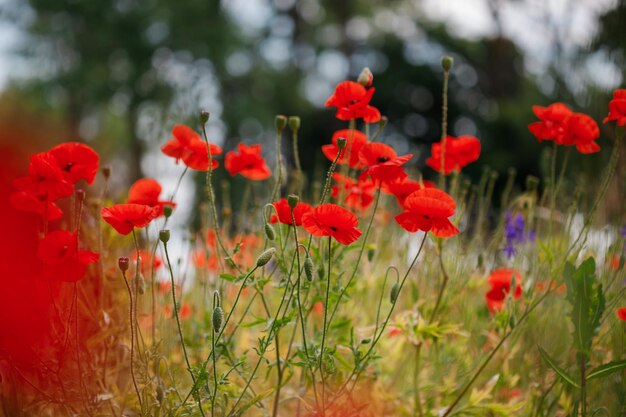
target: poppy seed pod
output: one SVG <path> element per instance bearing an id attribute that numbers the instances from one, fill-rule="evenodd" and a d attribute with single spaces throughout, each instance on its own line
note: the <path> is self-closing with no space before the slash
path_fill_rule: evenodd
<path id="1" fill-rule="evenodd" d="M 169 205 L 165 205 L 163 208 L 163 214 L 165 218 L 169 218 L 172 215 L 173 211 L 173 207 Z"/>
<path id="2" fill-rule="evenodd" d="M 453 66 L 454 60 L 451 56 L 443 56 L 441 60 L 441 65 L 444 71 L 448 72 L 449 71 L 450 71 Z"/>
<path id="3" fill-rule="evenodd" d="M 300 127 L 301 123 L 300 117 L 296 116 L 290 116 L 288 119 L 288 124 L 291 130 L 294 131 L 298 131 Z"/>
<path id="4" fill-rule="evenodd" d="M 299 197 L 296 195 L 292 195 L 289 195 L 287 199 L 288 204 L 291 209 L 295 209 L 299 201 Z"/>
<path id="5" fill-rule="evenodd" d="M 275 126 L 278 132 L 280 132 L 286 127 L 287 123 L 287 117 L 283 115 L 277 115 L 275 118 Z"/>
<path id="6" fill-rule="evenodd" d="M 305 275 L 308 281 L 312 281 L 313 279 L 314 265 L 312 259 L 309 257 L 307 257 L 304 262 L 304 267 Z"/>
<path id="7" fill-rule="evenodd" d="M 207 123 L 210 117 L 210 113 L 207 111 L 201 111 L 200 114 L 200 120 L 202 124 L 203 125 Z"/>
<path id="8" fill-rule="evenodd" d="M 373 75 L 371 71 L 368 67 L 364 67 L 357 79 L 357 82 L 365 87 L 368 87 L 372 85 L 373 81 Z"/>
<path id="9" fill-rule="evenodd" d="M 170 237 L 170 231 L 168 230 L 161 230 L 159 233 L 159 238 L 161 242 L 166 243 L 169 241 Z"/>
<path id="10" fill-rule="evenodd" d="M 339 150 L 340 151 L 345 148 L 347 141 L 347 139 L 341 137 L 337 139 L 337 144 L 336 142 L 337 147 Z"/>
<path id="11" fill-rule="evenodd" d="M 272 241 L 275 240 L 276 236 L 274 228 L 269 223 L 265 223 L 265 233 L 267 238 Z"/>
<path id="12" fill-rule="evenodd" d="M 275 254 L 276 250 L 275 248 L 270 248 L 266 250 L 257 258 L 256 265 L 257 267 L 261 267 L 265 265 L 270 261 L 274 254 Z"/>
<path id="13" fill-rule="evenodd" d="M 400 287 L 399 283 L 395 283 L 392 287 L 390 293 L 390 301 L 391 303 L 395 303 L 399 294 L 400 288 Z"/>
<path id="14" fill-rule="evenodd" d="M 118 265 L 121 271 L 124 272 L 128 270 L 130 262 L 128 257 L 120 257 L 118 260 Z"/>
<path id="15" fill-rule="evenodd" d="M 224 315 L 223 311 L 221 307 L 218 306 L 213 309 L 212 319 L 212 323 L 213 327 L 215 333 L 217 333 L 221 330 L 224 319 Z"/>

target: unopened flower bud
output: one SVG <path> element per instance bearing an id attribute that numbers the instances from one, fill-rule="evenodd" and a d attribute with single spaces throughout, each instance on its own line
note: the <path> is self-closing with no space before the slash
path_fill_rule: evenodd
<path id="1" fill-rule="evenodd" d="M 443 56 L 441 60 L 441 65 L 444 71 L 448 72 L 449 71 L 450 71 L 453 66 L 454 61 L 452 57 L 450 56 Z"/>
<path id="2" fill-rule="evenodd" d="M 173 207 L 169 205 L 165 205 L 163 208 L 163 216 L 164 214 L 165 218 L 169 218 L 172 215 L 173 211 Z"/>
<path id="3" fill-rule="evenodd" d="M 392 287 L 390 293 L 390 302 L 394 304 L 399 294 L 400 289 L 400 285 L 399 283 L 395 283 Z"/>
<path id="4" fill-rule="evenodd" d="M 120 270 L 124 272 L 128 270 L 130 263 L 130 262 L 128 257 L 120 257 L 118 260 L 118 265 L 120 269 Z"/>
<path id="5" fill-rule="evenodd" d="M 379 129 L 383 129 L 388 123 L 388 117 L 382 115 L 379 121 Z"/>
<path id="6" fill-rule="evenodd" d="M 357 82 L 365 87 L 368 87 L 372 85 L 373 79 L 373 75 L 371 71 L 368 67 L 365 67 L 361 72 L 359 76 L 358 77 Z"/>
<path id="7" fill-rule="evenodd" d="M 213 327 L 215 333 L 217 333 L 221 330 L 224 319 L 224 314 L 222 309 L 219 305 L 213 309 L 212 319 L 212 323 Z"/>
<path id="8" fill-rule="evenodd" d="M 266 250 L 257 258 L 256 265 L 257 267 L 261 267 L 265 265 L 270 261 L 274 254 L 275 254 L 276 250 L 275 248 L 270 248 Z"/>
<path id="9" fill-rule="evenodd" d="M 159 233 L 159 238 L 161 242 L 166 243 L 169 241 L 170 237 L 170 231 L 168 230 L 161 230 Z"/>
<path id="10" fill-rule="evenodd" d="M 291 130 L 294 131 L 298 131 L 300 127 L 301 123 L 300 117 L 296 116 L 290 116 L 288 119 L 288 124 Z"/>
<path id="11" fill-rule="evenodd" d="M 314 265 L 312 259 L 309 257 L 307 257 L 304 262 L 304 267 L 305 275 L 308 281 L 312 281 L 313 279 Z"/>
<path id="12" fill-rule="evenodd" d="M 146 284 L 145 279 L 142 273 L 140 272 L 138 273 L 136 277 L 137 281 L 137 290 L 139 295 L 141 295 L 145 294 Z"/>
<path id="13" fill-rule="evenodd" d="M 102 167 L 101 171 L 104 177 L 108 180 L 110 176 L 111 172 L 111 167 L 108 165 L 106 165 Z"/>
<path id="14" fill-rule="evenodd" d="M 201 111 L 200 114 L 200 120 L 202 125 L 204 125 L 208 122 L 210 115 L 211 114 L 207 111 Z"/>
<path id="15" fill-rule="evenodd" d="M 375 254 L 375 248 L 369 248 L 367 251 L 367 258 L 369 262 L 372 262 L 373 259 Z"/>
<path id="16" fill-rule="evenodd" d="M 317 269 L 317 274 L 319 279 L 322 280 L 325 278 L 325 271 L 324 264 L 322 263 L 320 263 L 318 268 Z"/>
<path id="17" fill-rule="evenodd" d="M 339 150 L 340 151 L 345 148 L 347 141 L 347 139 L 341 137 L 337 139 L 337 147 Z"/>
<path id="18" fill-rule="evenodd" d="M 371 340 L 370 338 L 365 338 L 367 339 L 363 339 L 361 342 L 361 344 L 368 344 L 372 341 Z"/>
<path id="19" fill-rule="evenodd" d="M 272 225 L 268 223 L 265 223 L 265 233 L 267 238 L 272 241 L 275 240 L 276 236 L 275 230 L 274 229 Z"/>
<path id="20" fill-rule="evenodd" d="M 277 131 L 280 132 L 286 127 L 287 123 L 287 117 L 283 115 L 278 115 L 276 116 L 275 117 L 275 126 Z"/>
<path id="21" fill-rule="evenodd" d="M 299 196 L 292 194 L 287 197 L 288 204 L 291 209 L 295 209 L 299 201 Z"/>

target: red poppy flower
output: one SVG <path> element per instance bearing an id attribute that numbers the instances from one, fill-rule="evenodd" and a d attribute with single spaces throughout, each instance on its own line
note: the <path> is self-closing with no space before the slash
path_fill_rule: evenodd
<path id="1" fill-rule="evenodd" d="M 336 117 L 341 120 L 348 120 L 361 118 L 367 123 L 374 123 L 379 121 L 381 117 L 379 110 L 369 104 L 374 93 L 374 88 L 367 89 L 362 85 L 356 82 L 349 81 L 345 81 L 338 84 L 332 96 L 326 102 L 325 107 L 337 107 Z"/>
<path id="2" fill-rule="evenodd" d="M 269 221 L 273 224 L 278 222 L 289 225 L 293 225 L 291 213 L 291 209 L 286 198 L 282 198 L 277 202 L 272 203 L 276 210 L 277 214 L 272 214 Z M 299 201 L 293 211 L 293 217 L 295 221 L 296 226 L 302 226 L 302 216 L 313 208 L 308 204 Z"/>
<path id="3" fill-rule="evenodd" d="M 322 204 L 305 213 L 302 218 L 302 224 L 307 231 L 314 236 L 331 236 L 344 245 L 349 245 L 358 239 L 361 235 L 361 230 L 357 228 L 358 220 L 354 214 L 344 208 L 334 204 Z"/>
<path id="4" fill-rule="evenodd" d="M 564 130 L 565 122 L 573 113 L 565 104 L 558 102 L 547 107 L 537 106 L 533 106 L 533 112 L 541 121 L 529 124 L 529 129 L 532 134 L 535 135 L 539 142 L 546 140 L 555 140 L 561 136 Z"/>
<path id="5" fill-rule="evenodd" d="M 397 156 L 396 152 L 391 146 L 377 142 L 371 142 L 363 145 L 360 152 L 360 159 L 362 163 L 368 167 L 361 175 L 363 177 L 370 175 L 372 179 L 384 182 L 388 182 L 404 178 L 407 176 L 402 166 L 412 158 L 413 154 L 409 154 L 401 156 Z"/>
<path id="6" fill-rule="evenodd" d="M 66 142 L 58 145 L 50 149 L 49 153 L 55 157 L 59 167 L 63 173 L 67 182 L 74 184 L 83 178 L 87 183 L 92 184 L 98 171 L 99 157 L 97 153 L 88 145 L 76 142 Z"/>
<path id="7" fill-rule="evenodd" d="M 183 125 L 175 125 L 172 131 L 173 138 L 160 148 L 165 155 L 175 158 L 177 163 L 181 158 L 186 165 L 193 170 L 206 171 L 209 169 L 209 153 L 207 149 L 206 143 L 197 133 L 187 126 Z M 222 149 L 218 146 L 214 144 L 209 144 L 211 155 L 211 169 L 216 169 L 220 164 L 214 159 L 216 155 L 222 154 Z"/>
<path id="8" fill-rule="evenodd" d="M 136 181 L 130 188 L 127 202 L 131 204 L 141 204 L 159 208 L 158 209 L 158 216 L 162 215 L 164 206 L 176 207 L 175 203 L 171 201 L 163 201 L 158 199 L 162 189 L 161 185 L 156 180 L 149 178 L 144 178 Z"/>
<path id="9" fill-rule="evenodd" d="M 344 203 L 349 208 L 356 210 L 365 210 L 371 205 L 374 200 L 374 194 L 376 187 L 373 181 L 369 178 L 360 178 L 356 181 L 355 181 L 348 177 L 338 173 L 334 173 L 332 177 L 337 184 L 331 188 L 331 194 L 335 199 L 342 195 L 345 195 Z"/>
<path id="10" fill-rule="evenodd" d="M 234 151 L 231 151 L 226 154 L 225 161 L 225 167 L 232 177 L 239 174 L 251 180 L 263 180 L 268 178 L 271 174 L 270 170 L 261 154 L 262 145 L 258 144 L 248 146 L 242 143 L 238 144 L 238 152 Z"/>
<path id="11" fill-rule="evenodd" d="M 517 270 L 505 268 L 501 268 L 492 272 L 488 278 L 488 282 L 491 288 L 485 295 L 486 303 L 489 310 L 492 314 L 503 309 L 506 296 L 510 291 L 511 282 L 514 277 L 515 281 L 515 290 L 512 297 L 517 300 L 521 297 L 522 293 L 521 282 L 521 274 Z"/>
<path id="12" fill-rule="evenodd" d="M 358 130 L 350 129 L 345 129 L 334 132 L 332 139 L 332 144 L 322 145 L 322 151 L 324 154 L 330 161 L 334 161 L 339 151 L 337 144 L 337 140 L 340 138 L 346 138 L 346 145 L 342 150 L 342 154 L 336 163 L 343 165 L 348 165 L 352 168 L 361 168 L 364 166 L 360 161 L 359 156 L 361 148 L 367 141 L 367 136 Z"/>
<path id="13" fill-rule="evenodd" d="M 459 172 L 464 167 L 470 163 L 476 161 L 480 155 L 481 145 L 479 140 L 473 136 L 467 135 L 456 138 L 451 136 L 446 136 L 445 150 L 445 154 L 442 155 L 442 142 L 433 143 L 431 149 L 431 156 L 426 160 L 426 164 L 438 172 L 442 172 L 442 157 L 443 155 L 443 162 L 445 166 L 443 170 L 445 175 L 447 175 L 454 171 Z"/>
<path id="14" fill-rule="evenodd" d="M 58 165 L 56 158 L 47 152 L 42 152 L 31 156 L 29 166 L 29 175 L 15 179 L 14 184 L 20 191 L 24 191 L 39 197 L 44 196 L 49 201 L 53 201 L 63 197 L 68 197 L 73 193 L 74 189 L 72 185 L 64 179 L 64 175 Z"/>
<path id="15" fill-rule="evenodd" d="M 50 233 L 39 243 L 37 255 L 44 265 L 43 272 L 43 276 L 49 279 L 53 279 L 68 282 L 77 282 L 84 276 L 88 264 L 94 263 L 98 261 L 99 257 L 98 253 L 78 249 L 78 238 L 77 234 L 62 230 L 58 230 Z"/>
<path id="16" fill-rule="evenodd" d="M 140 204 L 118 204 L 110 207 L 106 207 L 101 210 L 101 217 L 116 230 L 119 234 L 126 235 L 132 232 L 135 227 L 142 228 L 148 225 L 152 220 L 158 216 L 158 207 L 152 207 Z"/>
<path id="17" fill-rule="evenodd" d="M 418 190 L 424 188 L 435 188 L 435 184 L 431 181 L 423 181 L 423 186 L 419 181 L 411 180 L 405 177 L 387 183 L 383 183 L 381 190 L 387 194 L 391 194 L 395 196 L 400 206 L 404 207 L 404 202 L 409 195 Z"/>
<path id="18" fill-rule="evenodd" d="M 581 113 L 573 113 L 568 119 L 566 123 L 564 133 L 560 139 L 560 143 L 566 145 L 575 145 L 577 149 L 580 153 L 586 154 L 598 152 L 600 148 L 595 141 L 600 135 L 599 127 L 595 121 L 590 117 Z"/>
<path id="19" fill-rule="evenodd" d="M 62 211 L 55 203 L 46 200 L 45 196 L 37 196 L 27 192 L 19 191 L 11 194 L 10 201 L 13 207 L 21 211 L 37 213 L 42 216 L 44 220 L 53 221 L 59 220 L 62 216 Z"/>
<path id="20" fill-rule="evenodd" d="M 613 97 L 609 104 L 609 113 L 607 117 L 603 120 L 603 124 L 604 123 L 615 120 L 618 126 L 626 126 L 626 89 L 616 89 L 613 93 Z"/>
<path id="21" fill-rule="evenodd" d="M 620 320 L 625 321 L 626 321 L 626 307 L 622 307 L 617 310 L 617 315 Z"/>
<path id="22" fill-rule="evenodd" d="M 443 191 L 435 188 L 422 188 L 409 195 L 404 202 L 404 212 L 397 215 L 395 219 L 399 225 L 409 232 L 415 232 L 419 230 L 426 232 L 431 231 L 435 236 L 443 238 L 451 237 L 459 233 L 458 228 L 451 223 L 448 218 L 454 215 L 456 208 L 456 204 L 452 197 Z"/>

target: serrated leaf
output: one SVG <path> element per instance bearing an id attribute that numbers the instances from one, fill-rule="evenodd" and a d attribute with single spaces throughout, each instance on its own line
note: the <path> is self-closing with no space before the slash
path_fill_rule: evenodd
<path id="1" fill-rule="evenodd" d="M 538 346 L 539 351 L 542 357 L 547 364 L 560 376 L 562 380 L 570 385 L 575 388 L 580 388 L 579 386 L 570 375 L 569 375 L 560 367 L 556 363 L 549 355 L 545 350 Z"/>
<path id="2" fill-rule="evenodd" d="M 620 361 L 613 361 L 602 365 L 590 371 L 587 375 L 586 379 L 588 380 L 598 378 L 602 378 L 612 374 L 618 371 L 626 368 L 626 360 L 622 360 Z"/>

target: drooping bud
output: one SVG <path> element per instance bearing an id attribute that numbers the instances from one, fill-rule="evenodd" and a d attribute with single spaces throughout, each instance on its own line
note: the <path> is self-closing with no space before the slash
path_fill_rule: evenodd
<path id="1" fill-rule="evenodd" d="M 265 223 L 265 233 L 267 238 L 272 241 L 275 240 L 276 236 L 275 230 L 274 229 L 272 225 L 268 223 Z"/>
<path id="2" fill-rule="evenodd" d="M 163 213 L 165 218 L 169 218 L 172 215 L 173 211 L 173 207 L 169 205 L 165 205 L 163 208 Z"/>
<path id="3" fill-rule="evenodd" d="M 336 144 L 339 151 L 340 151 L 345 148 L 347 141 L 347 139 L 341 137 L 337 139 L 337 144 Z"/>
<path id="4" fill-rule="evenodd" d="M 357 79 L 357 82 L 365 87 L 368 87 L 372 85 L 373 81 L 373 75 L 371 71 L 368 67 L 365 67 L 361 72 Z"/>
<path id="5" fill-rule="evenodd" d="M 299 201 L 299 196 L 292 194 L 287 197 L 288 204 L 291 209 L 295 209 Z"/>
<path id="6" fill-rule="evenodd" d="M 283 115 L 279 115 L 275 116 L 275 125 L 277 132 L 282 132 L 282 130 L 286 127 L 287 123 L 287 117 Z"/>
<path id="7" fill-rule="evenodd" d="M 390 293 L 390 301 L 391 303 L 395 303 L 399 294 L 400 289 L 400 285 L 399 283 L 395 283 L 392 287 Z"/>
<path id="8" fill-rule="evenodd" d="M 129 268 L 130 262 L 128 257 L 120 257 L 118 260 L 118 265 L 121 271 L 124 272 L 128 270 Z"/>
<path id="9" fill-rule="evenodd" d="M 261 267 L 267 264 L 271 259 L 277 250 L 273 247 L 266 250 L 257 258 L 256 265 L 257 267 Z"/>
<path id="10" fill-rule="evenodd" d="M 212 323 L 213 327 L 215 333 L 217 333 L 221 330 L 224 319 L 224 314 L 222 309 L 219 305 L 213 309 L 212 319 Z"/>
<path id="11" fill-rule="evenodd" d="M 294 131 L 294 132 L 299 130 L 301 123 L 300 117 L 296 116 L 290 116 L 288 119 L 288 124 L 291 130 Z"/>
<path id="12" fill-rule="evenodd" d="M 304 267 L 305 275 L 308 281 L 312 281 L 313 279 L 314 265 L 312 259 L 309 257 L 307 257 L 304 262 Z"/>
<path id="13" fill-rule="evenodd" d="M 201 111 L 200 114 L 200 121 L 202 125 L 205 125 L 208 121 L 210 117 L 210 113 L 207 111 Z"/>
<path id="14" fill-rule="evenodd" d="M 170 231 L 168 230 L 161 230 L 159 233 L 159 238 L 161 242 L 166 243 L 169 241 L 170 237 Z"/>
<path id="15" fill-rule="evenodd" d="M 445 72 L 449 72 L 453 66 L 454 62 L 454 59 L 450 56 L 443 56 L 441 60 L 441 64 L 442 68 Z"/>

